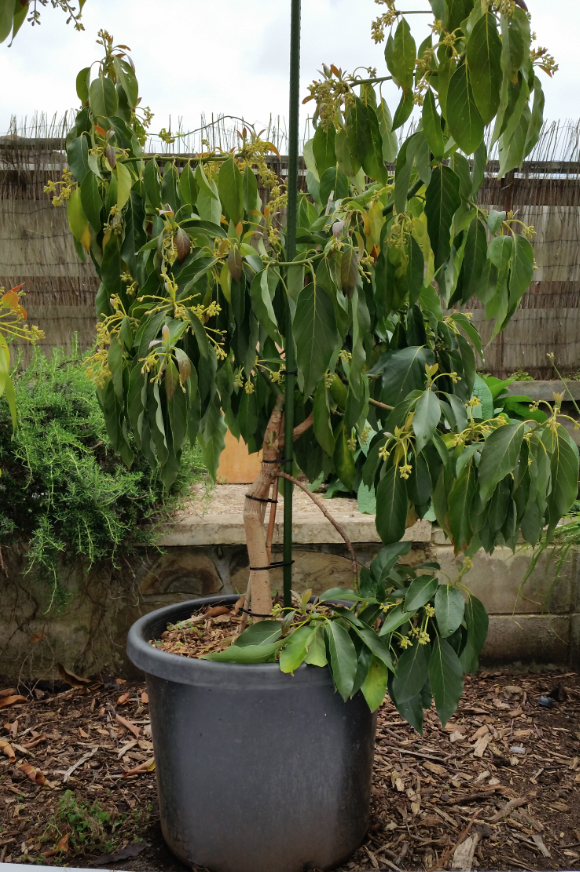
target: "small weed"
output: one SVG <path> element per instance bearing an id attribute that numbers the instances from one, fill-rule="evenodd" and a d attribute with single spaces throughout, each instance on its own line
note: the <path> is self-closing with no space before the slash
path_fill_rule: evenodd
<path id="1" fill-rule="evenodd" d="M 517 370 L 512 373 L 511 377 L 516 381 L 534 381 L 534 379 L 528 372 L 521 370 Z"/>

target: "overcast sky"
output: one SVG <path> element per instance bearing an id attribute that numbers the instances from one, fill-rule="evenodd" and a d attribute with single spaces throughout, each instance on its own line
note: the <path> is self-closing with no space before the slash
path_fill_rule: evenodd
<path id="1" fill-rule="evenodd" d="M 152 126 L 158 129 L 182 116 L 185 129 L 197 128 L 201 114 L 222 113 L 241 115 L 251 121 L 266 124 L 270 115 L 288 115 L 289 25 L 290 0 L 172 0 L 168 4 L 154 0 L 87 0 L 83 17 L 86 32 L 79 33 L 65 23 L 64 13 L 44 8 L 41 26 L 24 25 L 12 47 L 0 44 L 0 133 L 7 130 L 11 115 L 32 116 L 37 110 L 51 115 L 76 106 L 75 79 L 77 72 L 102 55 L 95 41 L 98 28 L 107 28 L 118 42 L 131 46 L 144 104 L 149 105 L 156 115 Z M 375 46 L 370 36 L 370 22 L 382 9 L 371 0 L 302 0 L 302 96 L 323 61 L 351 70 L 360 65 L 377 67 L 379 76 L 387 73 L 382 46 Z M 540 44 L 549 48 L 561 68 L 552 81 L 541 73 L 546 94 L 546 116 L 550 119 L 580 118 L 580 77 L 578 61 L 578 36 L 580 32 L 580 0 L 527 0 Z M 417 42 L 427 34 L 428 16 L 409 16 Z M 399 9 L 429 9 L 427 0 L 400 0 Z M 387 85 L 385 93 L 393 111 L 397 101 L 394 87 Z"/>

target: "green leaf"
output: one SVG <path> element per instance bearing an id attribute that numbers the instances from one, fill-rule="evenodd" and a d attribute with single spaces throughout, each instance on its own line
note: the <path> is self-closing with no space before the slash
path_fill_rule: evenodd
<path id="1" fill-rule="evenodd" d="M 334 314 L 334 309 L 331 298 L 321 285 L 311 283 L 300 291 L 297 304 L 294 322 L 294 333 L 297 351 L 298 383 L 306 396 L 311 395 L 318 383 L 324 376 L 329 366 L 332 355 L 339 341 Z"/>
<path id="2" fill-rule="evenodd" d="M 341 600 L 353 602 L 360 602 L 363 598 L 362 596 L 351 590 L 340 588 L 332 588 L 325 591 L 320 595 L 319 600 L 320 603 L 332 600 L 333 601 L 337 601 Z"/>
<path id="3" fill-rule="evenodd" d="M 250 294 L 253 310 L 259 322 L 274 342 L 281 343 L 276 317 L 272 303 L 272 299 L 268 277 L 268 272 L 264 269 L 262 272 L 255 275 L 250 286 Z"/>
<path id="4" fill-rule="evenodd" d="M 489 244 L 488 253 L 489 260 L 500 270 L 506 269 L 509 265 L 513 250 L 513 237 L 509 235 L 495 237 Z"/>
<path id="5" fill-rule="evenodd" d="M 463 63 L 457 69 L 450 80 L 447 98 L 447 119 L 450 131 L 454 139 L 465 154 L 469 155 L 474 153 L 483 141 L 484 125 L 474 99 L 471 84 L 471 79 L 467 64 Z"/>
<path id="6" fill-rule="evenodd" d="M 129 105 L 131 109 L 135 109 L 139 100 L 138 91 L 138 83 L 132 67 L 128 62 L 118 57 L 114 57 L 113 62 L 114 68 L 119 78 L 122 87 L 125 93 Z"/>
<path id="7" fill-rule="evenodd" d="M 466 54 L 469 67 L 471 84 L 474 100 L 483 122 L 487 127 L 496 115 L 500 104 L 500 94 L 502 79 L 501 59 L 502 45 L 498 34 L 495 16 L 487 11 L 476 23 L 468 40 Z"/>
<path id="8" fill-rule="evenodd" d="M 324 130 L 323 125 L 319 122 L 312 141 L 312 146 L 314 158 L 320 182 L 322 183 L 322 179 L 326 171 L 335 168 L 337 163 L 335 151 L 335 145 L 336 133 L 334 124 L 329 125 L 328 130 Z M 328 197 L 321 199 L 325 206 Z"/>
<path id="9" fill-rule="evenodd" d="M 406 481 L 400 475 L 397 467 L 392 466 L 387 471 L 379 483 L 377 490 L 377 504 L 376 527 L 383 544 L 388 545 L 399 541 L 405 533 L 408 502 Z"/>
<path id="10" fill-rule="evenodd" d="M 381 627 L 379 634 L 380 637 L 387 635 L 393 632 L 408 621 L 413 616 L 414 612 L 405 611 L 404 604 L 401 603 L 387 613 L 387 615 Z"/>
<path id="11" fill-rule="evenodd" d="M 534 273 L 534 254 L 533 249 L 530 243 L 524 236 L 516 235 L 513 241 L 513 249 L 511 257 L 511 269 L 509 283 L 509 297 L 510 311 L 515 311 L 520 302 L 521 298 L 528 288 L 532 280 Z"/>
<path id="12" fill-rule="evenodd" d="M 349 189 L 349 185 L 347 177 L 337 165 L 326 170 L 322 175 L 320 181 L 320 198 L 322 204 L 325 208 L 332 194 L 332 201 L 341 200 L 348 196 Z"/>
<path id="13" fill-rule="evenodd" d="M 349 296 L 351 296 L 359 277 L 359 259 L 357 250 L 351 245 L 346 245 L 343 250 L 341 257 L 341 286 L 343 291 Z"/>
<path id="14" fill-rule="evenodd" d="M 383 373 L 381 397 L 381 401 L 389 405 L 396 406 L 405 399 L 412 390 L 420 390 L 424 388 L 426 378 L 425 369 L 426 364 L 432 365 L 434 361 L 432 349 L 421 346 L 410 346 L 396 351 L 389 351 L 381 356 L 371 371 L 371 375 Z"/>
<path id="15" fill-rule="evenodd" d="M 493 493 L 497 484 L 515 468 L 519 455 L 523 438 L 527 428 L 524 423 L 501 426 L 489 436 L 482 450 L 479 468 L 479 479 L 481 499 L 485 504 Z"/>
<path id="16" fill-rule="evenodd" d="M 486 640 L 489 626 L 489 618 L 485 608 L 479 599 L 471 594 L 465 604 L 465 620 L 467 627 L 467 642 L 465 656 L 462 652 L 460 659 L 465 672 L 474 672 L 477 668 L 477 661 Z"/>
<path id="17" fill-rule="evenodd" d="M 211 402 L 202 422 L 202 429 L 199 434 L 198 438 L 201 446 L 203 459 L 211 478 L 215 481 L 221 453 L 225 446 L 225 437 L 226 427 L 221 410 L 216 402 Z"/>
<path id="18" fill-rule="evenodd" d="M 543 439 L 551 453 L 550 463 L 551 475 L 551 489 L 548 499 L 548 519 L 550 530 L 554 528 L 563 515 L 569 511 L 578 494 L 578 449 L 563 427 L 559 425 L 555 434 L 551 432 L 545 432 Z"/>
<path id="19" fill-rule="evenodd" d="M 342 421 L 338 427 L 335 434 L 335 443 L 333 453 L 333 458 L 336 472 L 340 480 L 347 488 L 349 492 L 354 489 L 355 469 L 355 465 L 354 456 L 348 445 L 349 435 L 345 429 Z"/>
<path id="20" fill-rule="evenodd" d="M 336 688 L 345 702 L 351 694 L 357 669 L 357 656 L 355 647 L 347 631 L 335 620 L 330 620 L 324 625 L 330 653 L 330 662 L 333 678 Z"/>
<path id="21" fill-rule="evenodd" d="M 251 645 L 244 646 L 232 645 L 224 650 L 203 655 L 199 658 L 215 662 L 238 663 L 243 663 L 247 664 L 256 663 L 263 663 L 271 661 L 279 648 L 285 643 L 286 639 L 282 639 L 269 644 Z"/>
<path id="22" fill-rule="evenodd" d="M 455 554 L 461 552 L 470 545 L 473 533 L 470 521 L 472 504 L 477 490 L 477 468 L 472 456 L 454 483 L 449 495 L 449 510 L 447 516 L 448 527 L 451 531 Z"/>
<path id="23" fill-rule="evenodd" d="M 73 190 L 68 201 L 67 208 L 67 216 L 70 229 L 76 241 L 84 247 L 85 251 L 88 251 L 90 243 L 90 233 L 88 224 L 88 220 L 82 207 L 81 192 L 78 188 Z"/>
<path id="24" fill-rule="evenodd" d="M 431 390 L 426 390 L 419 399 L 415 407 L 412 425 L 416 436 L 415 451 L 420 452 L 431 439 L 439 423 L 441 416 L 441 407 L 438 399 L 435 393 Z"/>
<path id="25" fill-rule="evenodd" d="M 468 230 L 462 265 L 458 283 L 458 290 L 461 295 L 461 302 L 465 304 L 477 291 L 485 265 L 487 257 L 487 239 L 486 228 L 479 218 L 475 217 Z M 478 349 L 481 357 L 481 343 Z"/>
<path id="26" fill-rule="evenodd" d="M 278 640 L 282 634 L 281 622 L 273 620 L 263 620 L 252 625 L 245 630 L 237 637 L 233 643 L 234 646 L 246 647 L 250 645 L 254 646 L 272 643 Z"/>
<path id="27" fill-rule="evenodd" d="M 461 664 L 455 652 L 448 642 L 440 637 L 436 637 L 432 645 L 431 656 L 429 662 L 429 678 L 437 712 L 443 728 L 456 710 L 463 691 L 463 672 Z"/>
<path id="28" fill-rule="evenodd" d="M 462 593 L 459 589 L 448 584 L 440 584 L 435 595 L 435 614 L 440 635 L 444 638 L 451 636 L 461 625 L 464 616 L 465 604 Z"/>
<path id="29" fill-rule="evenodd" d="M 352 629 L 372 652 L 374 656 L 378 659 L 389 669 L 394 672 L 394 668 L 388 646 L 376 633 L 373 629 L 368 628 L 364 626 L 358 626 L 355 624 Z"/>
<path id="30" fill-rule="evenodd" d="M 393 120 L 393 132 L 404 125 L 412 113 L 414 106 L 415 106 L 412 92 L 408 92 L 407 95 L 403 94 L 395 112 Z"/>
<path id="31" fill-rule="evenodd" d="M 383 162 L 382 141 L 377 117 L 371 104 L 365 105 L 361 99 L 356 96 L 354 104 L 348 106 L 346 113 L 346 131 L 349 150 L 352 156 L 363 168 L 367 175 L 376 180 L 385 183 L 387 176 L 387 172 Z"/>
<path id="32" fill-rule="evenodd" d="M 162 205 L 161 190 L 159 179 L 159 172 L 154 158 L 146 162 L 143 178 L 146 196 L 152 206 L 156 209 L 160 209 Z"/>
<path id="33" fill-rule="evenodd" d="M 319 443 L 328 455 L 332 458 L 335 448 L 335 441 L 330 418 L 330 411 L 328 399 L 328 393 L 324 379 L 322 379 L 316 388 L 313 413 L 314 421 L 313 427 L 315 435 Z"/>
<path id="34" fill-rule="evenodd" d="M 383 160 L 389 164 L 395 161 L 398 149 L 398 141 L 393 129 L 393 123 L 386 99 L 382 98 L 378 104 L 376 112 L 382 141 L 383 155 Z"/>
<path id="35" fill-rule="evenodd" d="M 89 99 L 90 67 L 86 67 L 79 72 L 76 78 L 76 92 L 79 99 L 83 105 L 87 104 Z"/>
<path id="36" fill-rule="evenodd" d="M 410 27 L 405 18 L 401 18 L 393 39 L 389 38 L 385 52 L 386 63 L 396 85 L 401 88 L 406 96 L 412 91 L 414 72 L 417 54 L 415 41 L 412 36 Z"/>
<path id="37" fill-rule="evenodd" d="M 13 26 L 13 18 L 15 10 L 15 4 L 14 0 L 0 0 L 0 43 L 4 42 L 11 33 Z"/>
<path id="38" fill-rule="evenodd" d="M 82 182 L 80 187 L 82 208 L 96 234 L 101 230 L 101 210 L 103 206 L 103 202 L 100 195 L 98 183 L 95 175 L 91 172 L 87 172 Z"/>
<path id="39" fill-rule="evenodd" d="M 72 174 L 75 181 L 81 184 L 89 170 L 89 165 L 88 140 L 86 136 L 82 135 L 67 144 L 67 161 Z"/>
<path id="40" fill-rule="evenodd" d="M 232 221 L 235 226 L 243 219 L 244 205 L 243 177 L 236 164 L 232 156 L 225 161 L 221 167 L 217 177 L 219 196 L 226 215 Z"/>
<path id="41" fill-rule="evenodd" d="M 309 644 L 316 630 L 311 624 L 307 624 L 293 631 L 290 635 L 280 654 L 280 670 L 285 673 L 293 673 L 302 663 L 306 657 Z"/>
<path id="42" fill-rule="evenodd" d="M 13 434 L 17 425 L 17 413 L 15 399 L 15 395 L 13 383 L 10 377 L 10 352 L 8 344 L 1 332 L 0 335 L 0 397 L 4 395 L 8 403 L 12 424 Z"/>
<path id="43" fill-rule="evenodd" d="M 109 116 L 116 115 L 118 106 L 118 101 L 116 89 L 112 81 L 104 76 L 100 76 L 90 84 L 89 91 L 89 101 L 91 112 L 101 120 L 105 120 Z"/>
<path id="44" fill-rule="evenodd" d="M 397 156 L 395 174 L 395 187 L 394 198 L 395 210 L 399 213 L 404 213 L 407 209 L 407 202 L 410 180 L 413 168 L 416 149 L 418 144 L 419 134 L 414 134 L 405 141 L 401 147 Z"/>
<path id="45" fill-rule="evenodd" d="M 460 181 L 457 175 L 448 166 L 439 166 L 434 168 L 430 183 L 427 189 L 425 210 L 431 247 L 434 254 L 436 272 L 440 269 L 447 260 L 451 249 L 451 228 L 454 214 L 462 203 L 459 192 Z"/>
<path id="46" fill-rule="evenodd" d="M 404 601 L 404 607 L 407 612 L 414 612 L 423 606 L 433 597 L 437 590 L 439 585 L 438 578 L 431 576 L 420 576 L 411 582 Z"/>
<path id="47" fill-rule="evenodd" d="M 389 674 L 389 670 L 383 662 L 373 655 L 365 678 L 361 686 L 361 690 L 372 713 L 376 711 L 382 703 L 386 694 Z"/>
<path id="48" fill-rule="evenodd" d="M 420 645 L 416 640 L 412 647 L 405 649 L 398 660 L 396 674 L 392 683 L 392 691 L 398 703 L 408 702 L 421 691 L 428 678 L 430 651 L 430 645 Z"/>
<path id="49" fill-rule="evenodd" d="M 324 630 L 323 626 L 318 625 L 310 639 L 307 650 L 307 653 L 304 662 L 309 665 L 323 667 L 327 665 L 327 660 L 325 638 Z"/>
<path id="50" fill-rule="evenodd" d="M 423 131 L 430 149 L 436 159 L 441 159 L 445 152 L 445 142 L 441 122 L 441 118 L 438 114 L 432 90 L 429 88 L 425 95 L 422 112 Z"/>
<path id="51" fill-rule="evenodd" d="M 131 190 L 133 182 L 132 176 L 130 171 L 126 165 L 120 161 L 117 161 L 116 169 L 118 186 L 117 184 L 117 205 L 120 211 L 129 200 L 131 195 Z"/>

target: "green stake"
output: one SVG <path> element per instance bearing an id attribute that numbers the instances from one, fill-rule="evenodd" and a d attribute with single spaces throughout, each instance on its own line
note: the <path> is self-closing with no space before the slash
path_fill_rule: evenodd
<path id="1" fill-rule="evenodd" d="M 291 11 L 289 136 L 288 191 L 286 238 L 287 261 L 292 261 L 296 254 L 297 197 L 298 191 L 299 97 L 301 0 L 292 0 Z M 288 373 L 285 378 L 285 409 L 284 470 L 292 475 L 293 465 L 294 394 L 296 378 L 293 373 L 296 368 L 296 356 L 291 324 L 290 307 L 286 302 L 286 324 L 285 367 Z M 292 506 L 293 484 L 285 479 L 284 484 L 284 535 L 283 556 L 284 564 L 283 575 L 284 607 L 291 607 L 292 567 Z"/>

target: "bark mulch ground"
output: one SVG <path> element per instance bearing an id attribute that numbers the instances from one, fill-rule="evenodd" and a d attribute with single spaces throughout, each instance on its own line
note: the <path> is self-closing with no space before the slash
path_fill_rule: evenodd
<path id="1" fill-rule="evenodd" d="M 575 796 L 580 782 L 580 676 L 574 672 L 483 672 L 467 683 L 460 710 L 443 731 L 432 712 L 428 712 L 422 739 L 401 720 L 389 702 L 379 712 L 370 830 L 364 844 L 342 870 L 436 870 L 440 869 L 527 870 L 579 869 L 580 865 L 580 808 Z M 146 686 L 113 679 L 87 685 L 70 675 L 69 682 L 78 686 L 59 692 L 5 688 L 0 694 L 0 861 L 27 862 L 158 872 L 181 872 L 186 868 L 174 859 L 162 841 L 158 820 Z M 539 706 L 541 695 L 551 698 L 552 708 Z"/>

